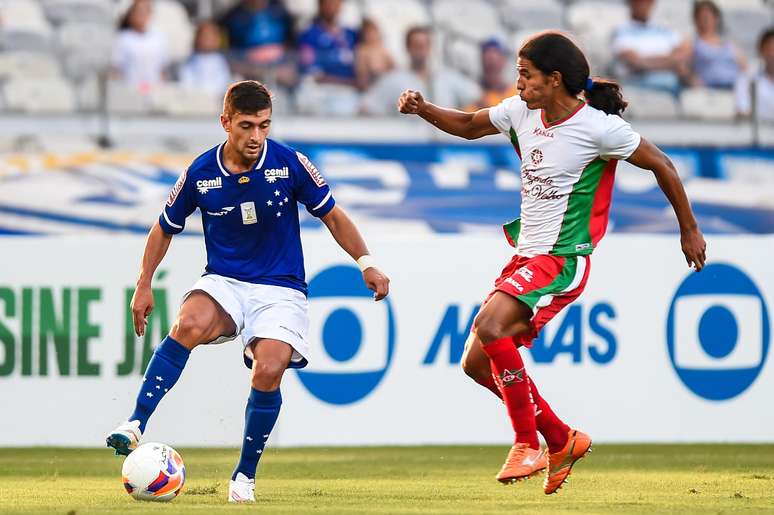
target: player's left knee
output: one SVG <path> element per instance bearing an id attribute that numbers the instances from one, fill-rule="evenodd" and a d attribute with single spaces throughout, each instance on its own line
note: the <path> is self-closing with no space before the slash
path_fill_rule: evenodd
<path id="1" fill-rule="evenodd" d="M 480 313 L 476 320 L 476 333 L 482 343 L 486 344 L 504 337 L 508 336 L 506 331 L 507 329 L 506 325 L 497 320 L 493 317 Z"/>
<path id="2" fill-rule="evenodd" d="M 257 390 L 262 391 L 271 391 L 276 390 L 279 386 L 286 367 L 286 365 L 277 359 L 276 361 L 270 361 L 258 362 L 254 364 L 252 372 L 252 387 Z"/>

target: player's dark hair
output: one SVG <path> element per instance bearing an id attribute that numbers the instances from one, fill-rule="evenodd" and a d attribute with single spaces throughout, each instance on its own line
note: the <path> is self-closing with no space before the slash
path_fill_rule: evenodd
<path id="1" fill-rule="evenodd" d="M 764 45 L 766 45 L 769 39 L 774 38 L 774 26 L 773 26 L 766 29 L 761 35 L 759 39 L 758 50 L 762 52 Z"/>
<path id="2" fill-rule="evenodd" d="M 228 89 L 225 95 L 223 112 L 227 116 L 231 116 L 236 113 L 248 114 L 252 115 L 258 112 L 272 107 L 271 92 L 261 83 L 254 80 L 244 80 L 232 84 Z"/>
<path id="3" fill-rule="evenodd" d="M 546 31 L 531 37 L 521 48 L 518 53 L 519 57 L 530 60 L 536 68 L 546 75 L 556 72 L 561 74 L 562 82 L 569 94 L 577 97 L 583 91 L 587 104 L 608 114 L 621 115 L 627 105 L 622 96 L 620 85 L 615 81 L 599 77 L 593 78 L 593 82 L 589 83 L 590 75 L 590 70 L 588 62 L 584 54 L 567 36 L 555 31 Z"/>

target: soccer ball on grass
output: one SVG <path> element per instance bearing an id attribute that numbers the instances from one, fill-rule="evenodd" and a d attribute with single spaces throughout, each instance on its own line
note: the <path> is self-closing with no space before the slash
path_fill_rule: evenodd
<path id="1" fill-rule="evenodd" d="M 158 501 L 168 501 L 176 497 L 182 489 L 185 481 L 185 468 L 181 455 L 170 446 L 160 443 L 146 443 L 139 446 L 125 459 L 122 469 L 122 477 L 124 486 L 128 493 L 137 500 Z"/>

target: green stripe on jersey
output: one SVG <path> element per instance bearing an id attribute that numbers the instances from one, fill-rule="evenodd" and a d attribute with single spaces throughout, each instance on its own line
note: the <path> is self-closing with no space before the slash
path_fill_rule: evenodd
<path id="1" fill-rule="evenodd" d="M 509 130 L 509 134 L 510 140 L 521 160 L 521 152 L 520 148 L 517 134 L 512 126 Z"/>
<path id="2" fill-rule="evenodd" d="M 590 222 L 593 203 L 603 172 L 608 162 L 600 158 L 596 158 L 585 167 L 579 179 L 573 187 L 569 197 L 560 232 L 550 254 L 566 256 L 585 255 L 592 254 L 593 246 L 590 233 Z"/>
<path id="3" fill-rule="evenodd" d="M 534 311 L 535 305 L 542 296 L 547 295 L 551 295 L 560 293 L 570 285 L 575 277 L 577 268 L 577 259 L 573 257 L 567 257 L 563 268 L 553 281 L 546 286 L 523 295 L 518 295 L 517 298 L 529 306 Z"/>

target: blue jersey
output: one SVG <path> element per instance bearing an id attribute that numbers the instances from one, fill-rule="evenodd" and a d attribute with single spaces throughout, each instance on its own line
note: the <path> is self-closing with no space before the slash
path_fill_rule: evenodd
<path id="1" fill-rule="evenodd" d="M 200 155 L 180 177 L 171 192 L 159 220 L 161 228 L 168 234 L 177 234 L 183 230 L 186 218 L 198 207 L 201 211 L 207 255 L 205 274 L 212 273 L 251 283 L 288 287 L 307 293 L 299 224 L 298 202 L 302 203 L 313 216 L 322 217 L 333 209 L 335 203 L 329 187 L 320 173 L 305 155 L 267 138 L 260 157 L 249 171 L 236 174 L 229 172 L 224 165 L 222 144 Z"/>
<path id="2" fill-rule="evenodd" d="M 333 32 L 329 32 L 319 23 L 314 23 L 299 37 L 300 60 L 303 73 L 321 73 L 346 79 L 354 79 L 355 75 L 354 68 L 354 51 L 357 40 L 357 33 L 351 29 L 341 28 Z"/>

